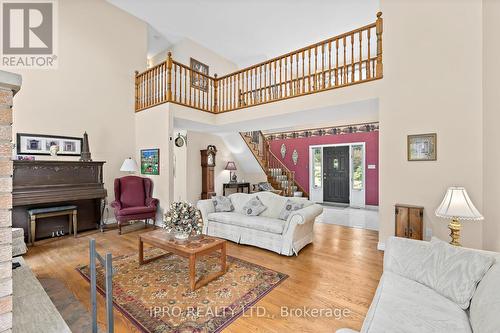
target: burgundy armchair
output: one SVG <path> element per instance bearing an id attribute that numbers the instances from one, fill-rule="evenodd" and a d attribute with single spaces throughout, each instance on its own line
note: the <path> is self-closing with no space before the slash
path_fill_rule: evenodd
<path id="1" fill-rule="evenodd" d="M 111 207 L 113 207 L 119 230 L 120 235 L 122 224 L 135 220 L 145 220 L 145 228 L 147 228 L 148 220 L 151 219 L 154 227 L 157 208 L 159 202 L 158 199 L 152 198 L 153 184 L 151 179 L 134 176 L 125 176 L 125 177 L 114 179 L 114 185 L 115 201 L 111 202 Z"/>

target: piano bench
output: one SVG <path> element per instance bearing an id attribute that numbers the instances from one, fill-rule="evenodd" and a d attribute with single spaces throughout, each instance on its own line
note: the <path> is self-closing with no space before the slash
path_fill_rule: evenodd
<path id="1" fill-rule="evenodd" d="M 41 218 L 58 216 L 69 215 L 69 233 L 71 234 L 73 229 L 75 239 L 77 235 L 77 205 L 67 205 L 65 206 L 60 206 L 28 209 L 28 213 L 30 218 L 30 233 L 29 237 L 30 245 L 33 246 L 35 245 L 36 219 Z"/>

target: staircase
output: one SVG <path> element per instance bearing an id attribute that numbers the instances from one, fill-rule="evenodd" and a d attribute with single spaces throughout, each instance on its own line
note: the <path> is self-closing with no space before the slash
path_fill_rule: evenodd
<path id="1" fill-rule="evenodd" d="M 281 195 L 286 196 L 293 196 L 297 192 L 301 192 L 302 196 L 307 196 L 308 194 L 295 180 L 295 173 L 286 167 L 276 155 L 270 150 L 268 142 L 261 131 L 252 131 L 239 133 L 260 165 L 267 177 L 268 182 L 272 185 L 274 189 L 281 191 Z"/>

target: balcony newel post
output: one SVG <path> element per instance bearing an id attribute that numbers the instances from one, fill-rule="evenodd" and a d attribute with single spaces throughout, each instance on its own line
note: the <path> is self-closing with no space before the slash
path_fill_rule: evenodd
<path id="1" fill-rule="evenodd" d="M 171 88 L 172 82 L 172 54 L 169 50 L 167 60 L 167 101 L 171 101 L 172 99 L 172 86 Z"/>
<path id="2" fill-rule="evenodd" d="M 135 110 L 136 112 L 139 108 L 139 80 L 138 75 L 139 77 L 139 73 L 136 69 L 135 74 Z"/>
<path id="3" fill-rule="evenodd" d="M 379 78 L 383 77 L 383 72 L 382 51 L 382 41 L 383 25 L 382 12 L 378 12 L 377 15 L 376 27 L 377 43 L 377 53 L 376 74 L 377 78 Z"/>
<path id="4" fill-rule="evenodd" d="M 213 106 L 213 112 L 216 113 L 218 112 L 218 83 L 217 74 L 214 74 L 214 88 L 213 99 L 214 97 Z"/>

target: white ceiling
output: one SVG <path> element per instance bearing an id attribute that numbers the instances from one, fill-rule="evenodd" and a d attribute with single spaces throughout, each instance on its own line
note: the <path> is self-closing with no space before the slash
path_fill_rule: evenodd
<path id="1" fill-rule="evenodd" d="M 380 0 L 209 0 L 107 0 L 111 3 L 152 25 L 150 32 L 154 35 L 150 38 L 150 56 L 169 43 L 174 44 L 184 38 L 189 38 L 230 60 L 242 68 L 271 58 L 370 23 L 375 21 Z"/>

